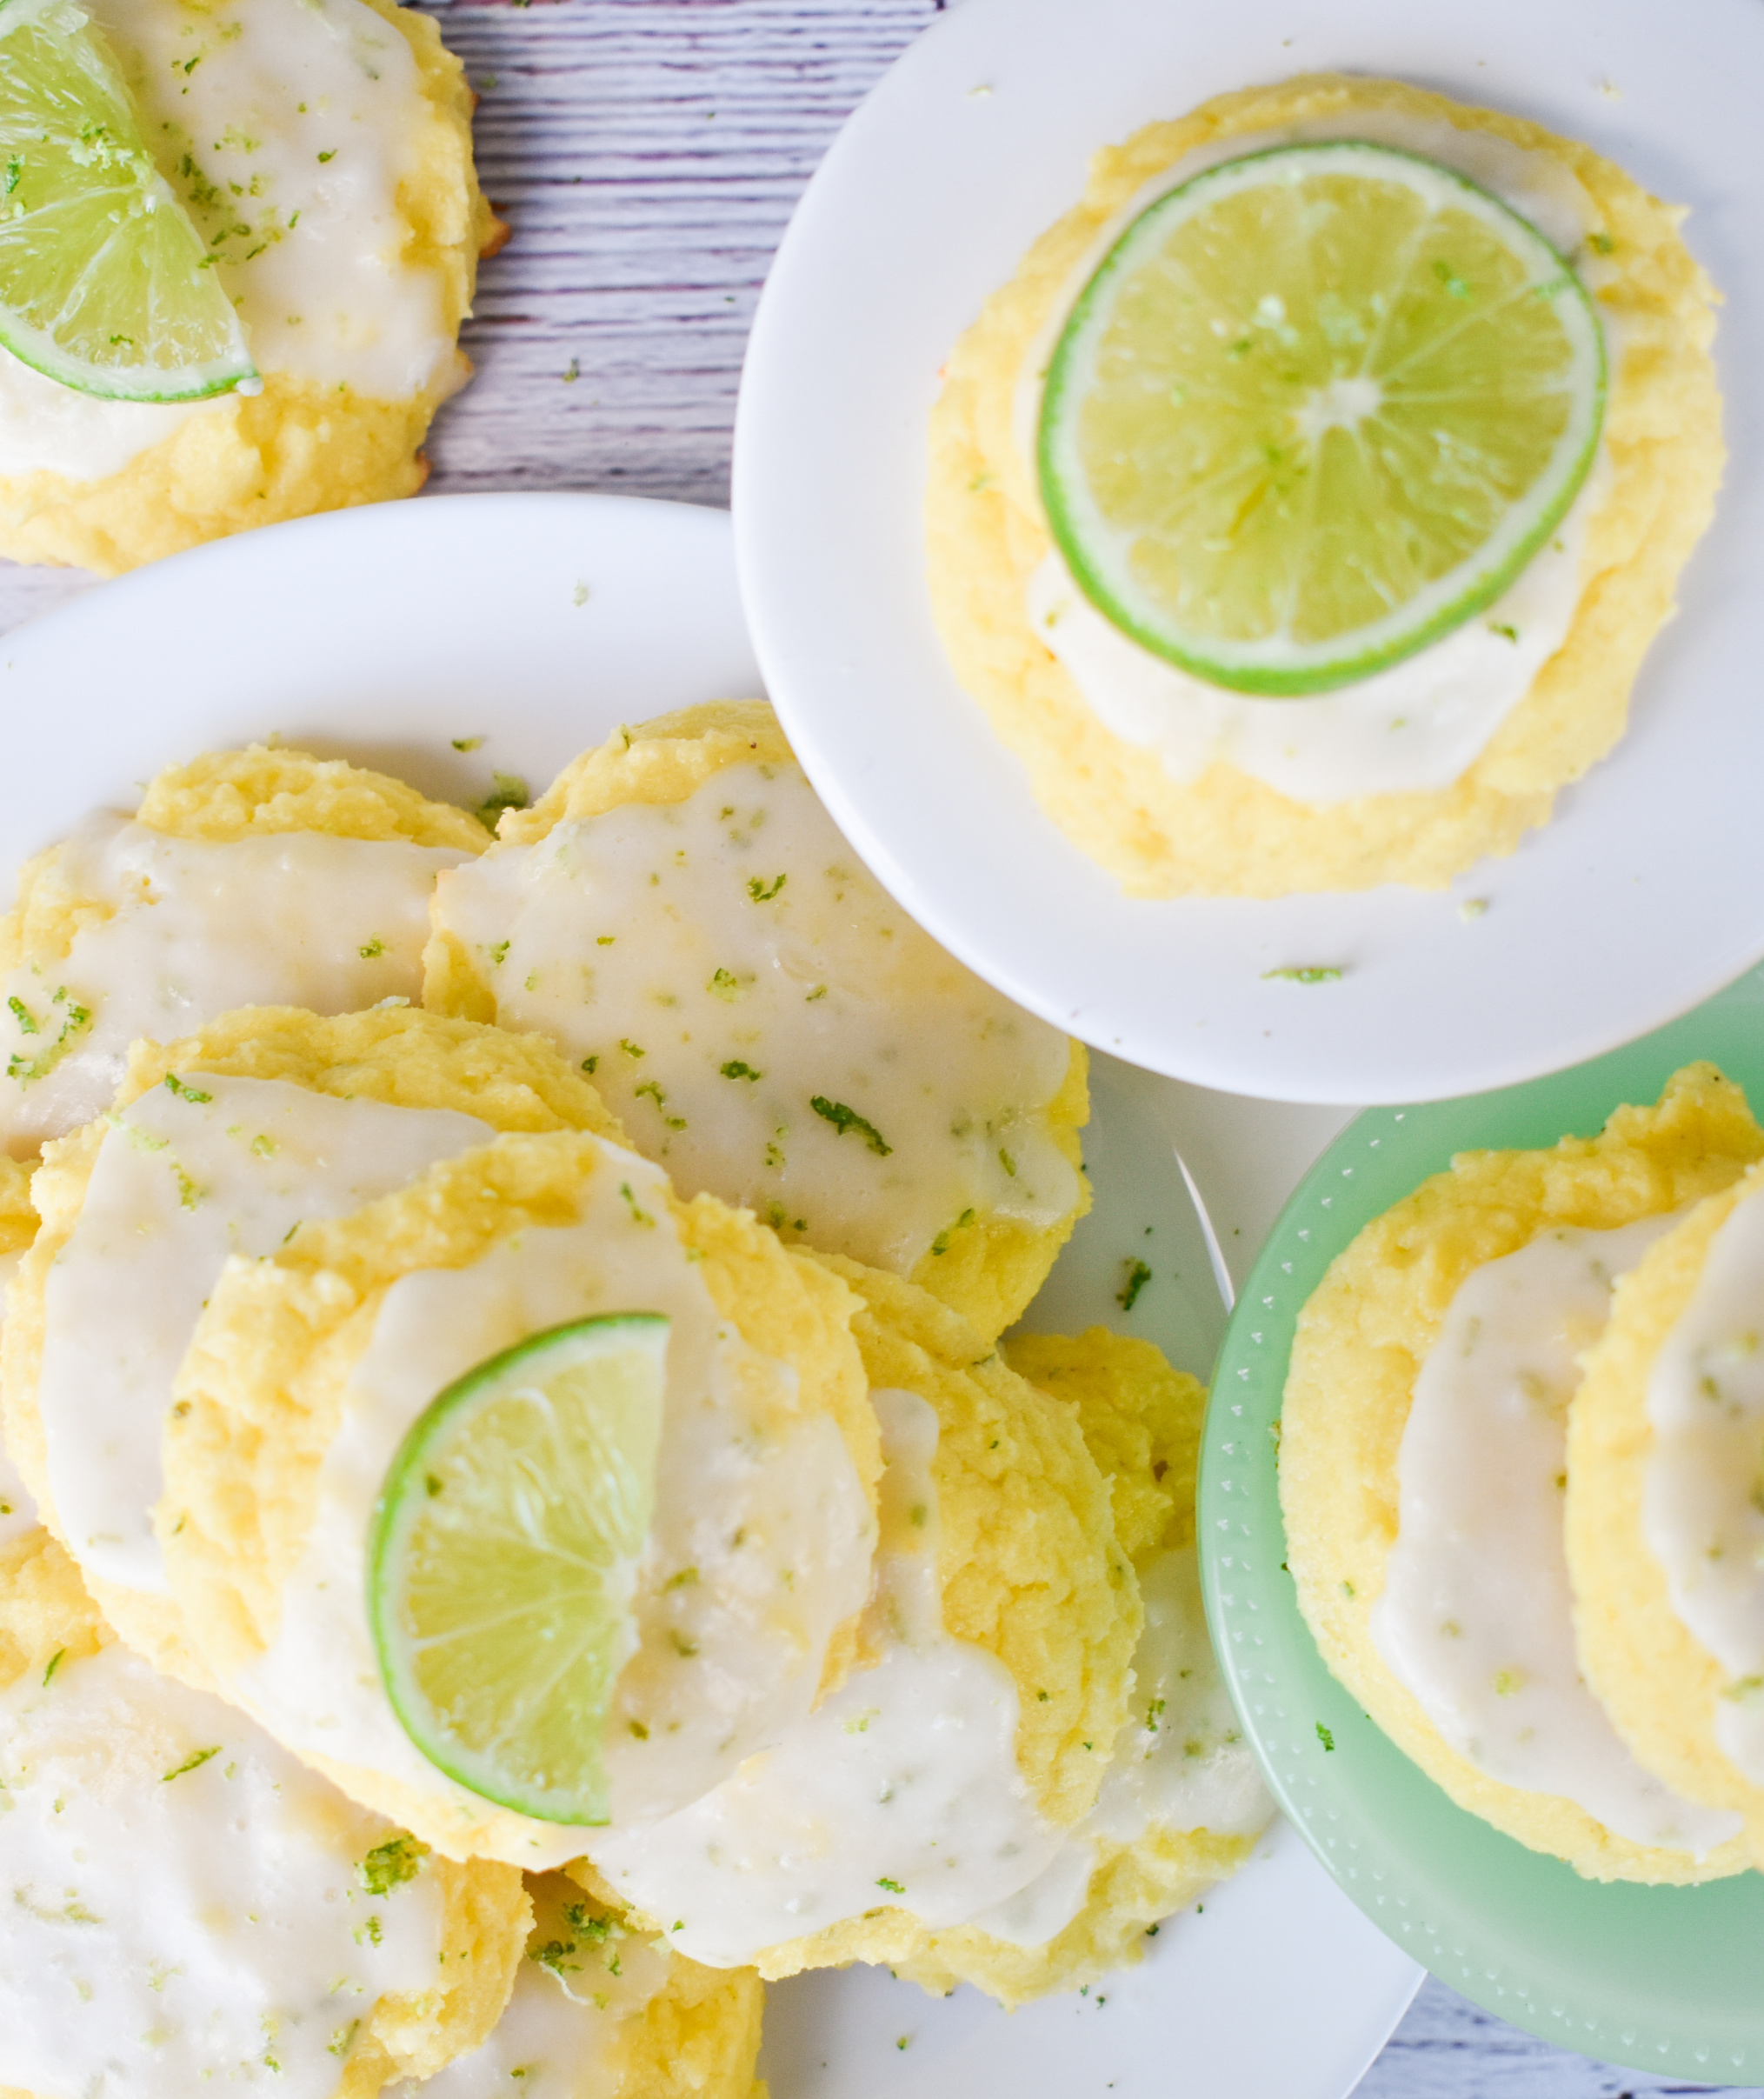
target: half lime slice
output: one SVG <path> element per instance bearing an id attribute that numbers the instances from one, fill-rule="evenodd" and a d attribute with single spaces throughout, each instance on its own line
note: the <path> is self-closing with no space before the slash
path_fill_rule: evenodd
<path id="1" fill-rule="evenodd" d="M 405 1731 L 429 1761 L 476 1795 L 549 1822 L 599 1824 L 609 1816 L 603 1739 L 617 1676 L 637 1642 L 631 1603 L 654 1505 L 669 1321 L 660 1314 L 623 1313 L 580 1320 L 535 1335 L 476 1367 L 443 1391 L 412 1427 L 389 1469 L 369 1541 L 369 1609 L 386 1691 Z"/>
<path id="2" fill-rule="evenodd" d="M 1281 147 L 1214 166 L 1156 200 L 1122 235 L 1077 299 L 1046 378 L 1038 443 L 1041 485 L 1053 534 L 1081 590 L 1115 624 L 1155 654 L 1210 682 L 1253 694 L 1296 696 L 1344 686 L 1414 653 L 1494 601 L 1559 524 L 1593 462 L 1602 422 L 1606 369 L 1601 329 L 1585 286 L 1542 235 L 1504 203 L 1456 171 L 1387 146 L 1350 141 Z"/>
<path id="3" fill-rule="evenodd" d="M 0 0 L 0 344 L 45 376 L 89 395 L 125 401 L 170 403 L 207 397 L 256 379 L 240 323 L 194 224 L 152 160 L 116 57 L 83 10 L 66 0 Z"/>

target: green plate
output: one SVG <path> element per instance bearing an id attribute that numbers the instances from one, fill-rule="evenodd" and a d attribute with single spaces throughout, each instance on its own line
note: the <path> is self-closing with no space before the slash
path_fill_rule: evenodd
<path id="1" fill-rule="evenodd" d="M 1672 1071 L 1699 1057 L 1714 1061 L 1764 1110 L 1764 966 L 1690 1014 L 1617 1051 L 1549 1077 L 1475 1096 L 1361 1114 L 1319 1160 L 1281 1215 L 1245 1287 L 1222 1343 L 1205 1432 L 1198 1505 L 1208 1619 L 1246 1729 L 1280 1803 L 1348 1896 L 1405 1950 L 1470 1999 L 1538 2036 L 1602 2059 L 1703 2082 L 1764 2082 L 1764 1877 L 1752 1872 L 1694 1889 L 1590 1883 L 1461 1809 L 1385 1737 L 1328 1671 L 1297 1609 L 1278 1503 L 1275 1434 L 1296 1315 L 1333 1259 L 1361 1228 L 1466 1149 L 1549 1146 L 1565 1134 L 1592 1136 L 1620 1103 L 1653 1102 Z"/>

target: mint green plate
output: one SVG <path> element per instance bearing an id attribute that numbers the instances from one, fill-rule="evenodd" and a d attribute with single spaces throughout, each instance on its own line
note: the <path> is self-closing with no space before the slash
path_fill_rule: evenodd
<path id="1" fill-rule="evenodd" d="M 1297 1609 L 1278 1503 L 1275 1436 L 1296 1316 L 1335 1255 L 1371 1220 L 1466 1149 L 1549 1146 L 1564 1134 L 1593 1135 L 1618 1104 L 1654 1101 L 1674 1069 L 1699 1057 L 1714 1061 L 1764 1112 L 1764 968 L 1680 1020 L 1613 1053 L 1547 1078 L 1474 1096 L 1361 1114 L 1320 1159 L 1282 1212 L 1245 1287 L 1222 1343 L 1205 1432 L 1198 1507 L 1208 1617 L 1241 1716 L 1284 1811 L 1353 1901 L 1401 1947 L 1463 1995 L 1541 2037 L 1602 2059 L 1703 2082 L 1764 2082 L 1764 1878 L 1755 1872 L 1687 1889 L 1588 1882 L 1461 1809 L 1382 1736 L 1328 1671 Z"/>

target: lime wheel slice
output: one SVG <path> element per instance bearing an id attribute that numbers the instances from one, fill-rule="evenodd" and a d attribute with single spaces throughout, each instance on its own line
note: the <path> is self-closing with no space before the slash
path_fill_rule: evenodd
<path id="1" fill-rule="evenodd" d="M 1317 693 L 1361 679 L 1424 647 L 1494 602 L 1555 529 L 1590 468 L 1601 431 L 1607 374 L 1601 329 L 1586 287 L 1542 235 L 1504 203 L 1457 172 L 1396 149 L 1348 140 L 1276 148 L 1214 166 L 1155 201 L 1122 235 L 1077 298 L 1046 376 L 1039 431 L 1039 476 L 1051 530 L 1080 589 L 1114 623 L 1153 653 L 1212 683 L 1270 697 Z"/>
<path id="2" fill-rule="evenodd" d="M 169 403 L 204 398 L 257 379 L 237 316 L 190 216 L 153 163 L 116 57 L 84 11 L 67 0 L 0 0 L 0 345 L 46 376 L 85 394 L 123 401 Z"/>
<path id="3" fill-rule="evenodd" d="M 387 1475 L 369 1540 L 369 1609 L 386 1691 L 405 1731 L 430 1762 L 478 1796 L 533 1817 L 560 1823 L 604 1823 L 609 1812 L 603 1739 L 617 1676 L 637 1642 L 631 1603 L 654 1506 L 669 1322 L 660 1314 L 623 1313 L 580 1320 L 536 1334 L 478 1366 L 442 1391 L 409 1430 Z"/>

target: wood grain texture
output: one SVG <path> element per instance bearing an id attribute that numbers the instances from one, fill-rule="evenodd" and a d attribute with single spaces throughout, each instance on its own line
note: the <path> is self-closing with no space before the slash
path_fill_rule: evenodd
<path id="1" fill-rule="evenodd" d="M 1667 2099 L 1729 2090 L 1739 2099 L 1764 2099 L 1764 2092 L 1690 2082 L 1595 2062 L 1533 2039 L 1468 2002 L 1443 1983 L 1429 1977 L 1387 2048 L 1360 2085 L 1355 2099 Z"/>
<path id="2" fill-rule="evenodd" d="M 770 257 L 795 200 L 844 117 L 937 9 L 933 0 L 426 0 L 482 96 L 476 131 L 483 180 L 514 230 L 509 247 L 483 270 L 476 312 L 464 337 L 478 376 L 436 421 L 430 489 L 607 489 L 707 503 L 726 503 L 734 404 L 745 337 Z M 1361 2088 L 1361 2099 L 1650 2099 L 1715 2089 L 1601 2067 L 1518 2033 L 1431 1980 Z M 0 631 L 92 585 L 90 577 L 0 563 Z"/>

